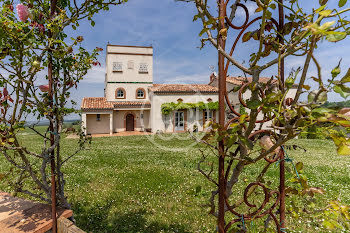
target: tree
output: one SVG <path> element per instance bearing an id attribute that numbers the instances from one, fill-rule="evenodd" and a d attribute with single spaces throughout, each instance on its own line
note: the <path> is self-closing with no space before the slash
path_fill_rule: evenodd
<path id="1" fill-rule="evenodd" d="M 0 0 L 0 33 L 0 104 L 1 114 L 0 121 L 1 153 L 12 166 L 10 171 L 15 178 L 10 181 L 14 188 L 14 194 L 20 192 L 49 203 L 53 202 L 53 207 L 58 206 L 70 209 L 70 205 L 64 192 L 65 181 L 62 166 L 77 153 L 85 148 L 86 143 L 90 140 L 80 131 L 80 138 L 76 150 L 69 154 L 61 154 L 60 143 L 62 133 L 64 116 L 78 111 L 74 109 L 74 101 L 70 99 L 70 91 L 79 84 L 92 66 L 100 65 L 96 58 L 102 49 L 97 47 L 91 53 L 81 46 L 82 36 L 71 38 L 66 33 L 67 29 L 71 27 L 75 30 L 79 27 L 79 22 L 86 18 L 94 26 L 93 16 L 102 10 L 109 10 L 110 5 L 120 5 L 128 0 L 89 0 L 81 1 L 33 0 L 23 1 L 14 8 L 13 1 Z M 42 138 L 42 147 L 32 151 L 25 146 L 18 133 L 25 128 L 28 117 L 35 118 L 39 121 L 43 119 L 49 120 L 50 124 L 44 132 L 39 131 L 33 126 L 28 127 Z"/>
<path id="2" fill-rule="evenodd" d="M 281 220 L 279 224 L 276 218 L 273 205 L 270 209 L 264 209 L 266 203 L 254 205 L 247 200 L 259 188 L 263 190 L 267 203 L 273 195 L 277 201 L 287 192 L 311 195 L 323 193 L 322 189 L 310 187 L 305 176 L 298 174 L 302 169 L 302 164 L 297 162 L 295 182 L 301 183 L 301 191 L 293 187 L 283 187 L 278 191 L 271 192 L 263 178 L 271 164 L 279 163 L 284 178 L 284 165 L 288 158 L 284 158 L 287 142 L 296 137 L 305 129 L 321 122 L 328 123 L 332 126 L 350 127 L 350 117 L 344 111 L 336 111 L 320 105 L 327 101 L 327 94 L 333 91 L 345 98 L 350 95 L 350 89 L 347 85 L 350 81 L 350 69 L 339 79 L 341 61 L 337 61 L 331 74 L 323 75 L 322 68 L 314 52 L 321 41 L 328 41 L 330 48 L 333 43 L 345 39 L 350 32 L 349 23 L 344 16 L 350 8 L 343 8 L 347 1 L 340 0 L 338 8 L 330 10 L 326 0 L 320 1 L 320 5 L 312 4 L 315 9 L 306 9 L 299 7 L 302 1 L 294 0 L 251 0 L 257 7 L 251 20 L 248 9 L 244 4 L 248 1 L 235 0 L 231 1 L 218 0 L 216 5 L 205 0 L 185 0 L 195 4 L 198 14 L 194 15 L 194 20 L 200 20 L 203 26 L 199 36 L 207 35 L 201 39 L 202 47 L 208 42 L 218 50 L 219 63 L 219 103 L 221 111 L 218 124 L 213 123 L 213 129 L 199 140 L 215 151 L 219 158 L 217 179 L 212 176 L 213 167 L 207 173 L 201 166 L 207 155 L 203 152 L 203 159 L 199 165 L 200 170 L 216 187 L 210 199 L 210 213 L 218 218 L 218 232 L 225 232 L 239 222 L 243 222 L 238 230 L 246 230 L 244 222 L 267 215 L 275 221 L 278 232 L 284 227 L 283 214 L 280 210 Z M 251 81 L 247 81 L 240 89 L 235 90 L 240 97 L 244 92 L 251 91 L 251 98 L 241 101 L 241 105 L 247 110 L 243 114 L 239 113 L 230 102 L 226 94 L 226 78 L 230 65 L 241 71 L 243 76 L 252 76 Z M 243 172 L 250 166 L 261 163 L 265 158 L 267 162 L 254 181 L 244 191 L 244 199 L 234 198 L 233 188 L 237 186 Z M 334 132 L 328 127 L 325 133 L 334 140 L 339 155 L 350 155 L 350 140 Z M 284 79 L 284 60 L 292 56 L 304 57 L 304 63 L 302 67 L 292 70 L 288 77 Z M 258 49 L 249 55 L 249 65 L 238 62 L 247 58 L 243 53 L 235 53 L 235 47 L 248 42 L 256 41 Z M 314 90 L 304 82 L 309 76 L 308 72 L 311 62 L 317 66 L 317 77 L 312 77 Z M 262 72 L 273 67 L 277 71 L 268 83 L 259 82 Z M 246 18 L 241 26 L 234 23 L 237 9 L 243 10 Z M 226 107 L 236 116 L 225 123 L 224 107 L 226 99 Z M 298 85 L 294 98 L 285 98 L 293 85 Z M 245 203 L 250 211 L 246 214 L 237 212 L 234 208 L 241 207 Z M 236 217 L 226 225 L 225 221 L 225 212 L 231 212 Z M 300 97 L 307 94 L 307 101 L 301 102 Z M 233 200 L 235 204 L 230 205 L 228 202 Z M 258 118 L 263 114 L 263 120 Z M 277 14 L 278 20 L 273 19 Z"/>

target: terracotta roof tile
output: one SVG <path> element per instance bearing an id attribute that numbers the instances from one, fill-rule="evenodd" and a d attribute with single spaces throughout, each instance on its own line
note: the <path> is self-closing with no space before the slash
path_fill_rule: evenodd
<path id="1" fill-rule="evenodd" d="M 250 82 L 252 81 L 252 77 L 237 77 L 227 76 L 226 78 L 226 82 L 231 83 L 237 85 L 241 85 L 247 82 L 251 83 Z M 260 83 L 266 83 L 272 78 L 270 77 L 260 77 L 259 80 Z M 213 77 L 211 77 L 211 81 L 208 83 L 211 84 L 217 77 L 215 76 Z M 272 82 L 274 84 L 276 83 L 277 85 L 277 79 L 273 79 Z M 294 84 L 293 87 L 294 88 L 298 87 L 298 85 Z"/>
<path id="2" fill-rule="evenodd" d="M 86 97 L 82 99 L 81 109 L 84 110 L 112 110 L 116 108 L 123 108 L 138 107 L 142 107 L 149 108 L 151 105 L 149 101 L 144 102 L 138 101 L 117 101 L 119 102 L 113 101 L 107 101 L 105 97 Z"/>
<path id="3" fill-rule="evenodd" d="M 86 97 L 82 99 L 81 109 L 84 110 L 111 110 L 113 109 L 113 105 L 112 103 L 107 101 L 105 97 Z"/>
<path id="4" fill-rule="evenodd" d="M 215 87 L 205 84 L 153 84 L 153 87 L 149 87 L 149 90 L 155 93 L 194 93 L 198 92 L 203 93 L 217 93 L 218 91 L 217 87 Z"/>
<path id="5" fill-rule="evenodd" d="M 226 76 L 226 81 L 233 84 L 240 85 L 245 84 L 243 83 L 250 82 L 248 83 L 252 82 L 252 77 L 246 77 L 248 78 L 242 77 L 234 77 L 228 76 L 227 78 Z M 260 83 L 266 83 L 272 78 L 266 77 L 260 77 L 259 80 Z M 276 78 L 275 80 L 272 80 L 272 83 L 276 83 L 277 82 Z"/>

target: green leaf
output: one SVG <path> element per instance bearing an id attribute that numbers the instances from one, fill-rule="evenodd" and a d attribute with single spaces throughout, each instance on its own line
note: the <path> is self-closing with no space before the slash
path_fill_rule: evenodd
<path id="1" fill-rule="evenodd" d="M 334 134 L 332 134 L 330 135 L 334 142 L 334 143 L 337 147 L 337 151 L 338 155 L 350 155 L 350 139 L 347 139 L 343 137 L 338 136 Z"/>
<path id="2" fill-rule="evenodd" d="M 91 26 L 94 27 L 95 25 L 95 21 L 91 21 Z"/>
<path id="3" fill-rule="evenodd" d="M 206 28 L 203 28 L 199 34 L 200 37 L 206 32 L 210 29 Z"/>
<path id="4" fill-rule="evenodd" d="M 344 39 L 345 37 L 346 39 L 347 33 L 345 32 L 339 32 L 329 31 L 331 32 L 327 32 L 326 39 L 330 42 L 337 42 Z"/>
<path id="5" fill-rule="evenodd" d="M 346 143 L 341 143 L 338 147 L 338 151 L 337 149 L 338 155 L 342 155 L 346 156 L 350 155 L 350 144 Z"/>
<path id="6" fill-rule="evenodd" d="M 337 67 L 333 68 L 333 70 L 331 72 L 333 78 L 334 78 L 339 75 L 339 74 L 341 71 L 340 66 L 339 68 L 339 64 Z"/>
<path id="7" fill-rule="evenodd" d="M 247 42 L 251 37 L 251 33 L 253 33 L 249 31 L 245 33 L 242 38 L 242 42 Z"/>
<path id="8" fill-rule="evenodd" d="M 295 167 L 296 165 L 296 170 L 300 173 L 302 173 L 303 166 L 304 166 L 302 162 L 300 162 L 296 163 Z"/>
<path id="9" fill-rule="evenodd" d="M 343 7 L 347 2 L 347 0 L 339 0 L 338 5 L 339 7 Z"/>
<path id="10" fill-rule="evenodd" d="M 350 93 L 348 93 L 344 92 L 344 91 L 341 87 L 340 85 L 337 85 L 333 87 L 333 90 L 337 93 L 341 95 L 341 97 L 344 97 L 342 98 L 347 99 L 348 96 L 350 96 Z"/>
<path id="11" fill-rule="evenodd" d="M 269 7 L 272 9 L 276 9 L 276 6 L 273 2 Z"/>
<path id="12" fill-rule="evenodd" d="M 261 106 L 262 102 L 259 100 L 250 100 L 246 102 L 248 108 L 252 109 L 256 109 Z"/>
<path id="13" fill-rule="evenodd" d="M 312 112 L 321 114 L 325 114 L 330 112 L 333 110 L 326 108 L 316 108 L 312 110 Z"/>
<path id="14" fill-rule="evenodd" d="M 350 82 L 350 67 L 347 72 L 344 76 L 340 81 L 342 83 L 346 83 Z"/>
<path id="15" fill-rule="evenodd" d="M 331 10 L 327 9 L 329 10 L 324 10 L 318 13 L 322 16 L 326 16 L 325 17 L 329 16 L 332 12 L 332 10 Z"/>
<path id="16" fill-rule="evenodd" d="M 328 0 L 321 0 L 319 1 L 321 6 L 322 7 L 320 7 L 314 12 L 318 13 L 323 10 L 326 6 L 325 4 L 326 4 Z"/>
<path id="17" fill-rule="evenodd" d="M 258 12 L 260 12 L 264 9 L 260 7 L 259 7 L 255 10 L 256 14 Z"/>
<path id="18" fill-rule="evenodd" d="M 336 21 L 329 21 L 331 22 L 326 22 L 319 27 L 317 28 L 320 30 L 326 30 L 330 28 L 335 22 Z"/>

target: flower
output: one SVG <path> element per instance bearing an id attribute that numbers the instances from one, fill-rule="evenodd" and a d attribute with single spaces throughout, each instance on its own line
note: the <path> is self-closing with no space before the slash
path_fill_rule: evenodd
<path id="1" fill-rule="evenodd" d="M 48 92 L 49 90 L 49 85 L 40 85 L 39 87 L 40 91 L 44 92 Z"/>
<path id="2" fill-rule="evenodd" d="M 100 66 L 101 66 L 100 62 L 96 61 L 95 61 L 91 63 L 95 66 L 99 65 Z"/>
<path id="3" fill-rule="evenodd" d="M 16 7 L 17 13 L 21 21 L 24 22 L 28 19 L 29 15 L 29 12 L 28 7 L 22 4 L 18 4 Z"/>

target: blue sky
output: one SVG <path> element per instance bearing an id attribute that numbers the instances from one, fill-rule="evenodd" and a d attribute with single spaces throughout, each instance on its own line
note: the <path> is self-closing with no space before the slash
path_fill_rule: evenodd
<path id="1" fill-rule="evenodd" d="M 68 33 L 85 36 L 83 44 L 86 48 L 91 50 L 97 46 L 105 48 L 107 43 L 125 45 L 136 45 L 147 46 L 152 45 L 154 49 L 154 83 L 207 83 L 211 72 L 210 66 L 217 66 L 217 51 L 209 44 L 200 51 L 200 41 L 198 35 L 201 29 L 201 22 L 192 22 L 193 16 L 197 13 L 193 3 L 184 3 L 171 0 L 130 0 L 125 5 L 111 7 L 108 12 L 102 12 L 95 16 L 96 27 L 91 27 L 88 22 L 83 22 L 77 31 L 69 31 Z M 322 66 L 324 78 L 330 74 L 331 69 L 336 66 L 340 58 L 343 58 L 342 71 L 345 72 L 350 63 L 350 47 L 347 39 L 335 44 L 327 42 L 322 42 L 315 52 Z M 73 94 L 73 98 L 80 104 L 82 97 L 88 97 L 103 96 L 105 64 L 105 50 L 99 57 L 102 66 L 93 68 L 77 90 Z M 256 46 L 248 43 L 237 51 L 239 61 L 247 60 L 247 57 Z M 287 71 L 303 64 L 304 58 L 294 57 L 286 61 Z M 302 5 L 306 10 L 312 3 L 318 5 L 318 0 L 312 0 Z M 329 100 L 334 101 L 342 101 L 341 97 L 331 94 Z M 230 75 L 242 75 L 236 68 L 230 71 Z M 274 75 L 274 69 L 270 69 L 262 75 L 268 76 Z M 253 13 L 256 7 L 251 2 L 248 6 L 250 12 Z M 316 74 L 315 68 L 312 64 L 309 77 Z M 329 0 L 330 5 L 337 5 L 337 0 Z M 349 3 L 345 6 L 349 7 Z"/>

